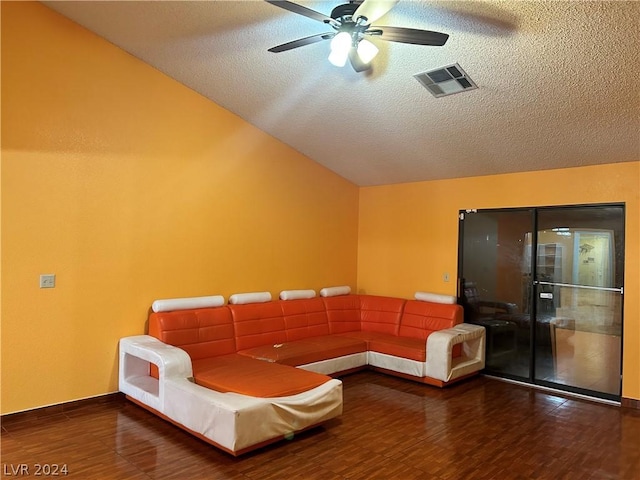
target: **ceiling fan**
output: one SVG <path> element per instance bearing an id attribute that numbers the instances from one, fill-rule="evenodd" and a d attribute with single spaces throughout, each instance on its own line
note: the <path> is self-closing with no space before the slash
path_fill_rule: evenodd
<path id="1" fill-rule="evenodd" d="M 340 5 L 334 8 L 329 16 L 290 1 L 272 0 L 265 0 L 269 3 L 284 9 L 324 23 L 332 27 L 334 31 L 314 35 L 289 42 L 270 48 L 269 52 L 278 53 L 325 40 L 331 40 L 331 52 L 328 59 L 332 64 L 343 67 L 348 59 L 356 72 L 361 72 L 370 68 L 370 63 L 378 52 L 378 48 L 364 37 L 368 36 L 375 37 L 381 40 L 420 45 L 441 46 L 445 44 L 450 35 L 442 33 L 417 29 L 399 27 L 371 25 L 395 6 L 398 0 L 352 0 L 348 3 Z"/>

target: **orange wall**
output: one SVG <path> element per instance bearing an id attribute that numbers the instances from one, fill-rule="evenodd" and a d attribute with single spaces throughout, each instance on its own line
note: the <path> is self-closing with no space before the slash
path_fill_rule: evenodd
<path id="1" fill-rule="evenodd" d="M 142 332 L 150 303 L 156 298 L 269 290 L 275 295 L 284 288 L 320 288 L 327 285 L 348 284 L 368 293 L 411 297 L 416 289 L 455 294 L 458 213 L 458 209 L 623 201 L 627 202 L 624 397 L 640 399 L 639 210 L 640 167 L 638 163 L 366 188 L 354 186 L 157 71 L 37 3 L 2 2 L 2 58 L 1 269 L 2 275 L 1 414 L 110 392 L 117 389 L 117 339 Z M 39 274 L 56 273 L 56 289 L 38 289 Z M 442 281 L 444 271 L 452 277 L 448 283 Z"/>
<path id="2" fill-rule="evenodd" d="M 471 209 L 618 202 L 626 202 L 626 229 L 623 370 L 623 397 L 640 399 L 640 237 L 640 162 L 632 162 L 597 166 L 534 172 L 362 188 L 360 194 L 358 265 L 358 290 L 365 293 L 390 295 L 411 298 L 416 290 L 421 290 L 456 295 L 458 222 L 458 210 Z M 450 282 L 443 282 L 444 272 L 450 273 Z"/>
<path id="3" fill-rule="evenodd" d="M 2 414 L 100 394 L 117 390 L 117 341 L 123 336 L 142 333 L 150 304 L 158 298 L 268 290 L 276 297 L 280 290 L 356 283 L 358 192 L 357 187 L 100 38 L 37 3 L 2 2 L 2 382 Z M 56 273 L 55 289 L 39 289 L 39 274 Z"/>

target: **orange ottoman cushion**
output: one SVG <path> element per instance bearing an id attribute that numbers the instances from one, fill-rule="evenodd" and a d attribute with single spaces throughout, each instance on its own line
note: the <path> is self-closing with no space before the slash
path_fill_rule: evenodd
<path id="1" fill-rule="evenodd" d="M 232 392 L 251 396 L 268 398 L 294 395 L 317 387 L 332 379 L 328 376 L 283 365 L 258 360 L 237 354 L 231 354 L 213 358 L 199 360 L 193 362 L 193 371 L 196 384 L 221 392 Z"/>

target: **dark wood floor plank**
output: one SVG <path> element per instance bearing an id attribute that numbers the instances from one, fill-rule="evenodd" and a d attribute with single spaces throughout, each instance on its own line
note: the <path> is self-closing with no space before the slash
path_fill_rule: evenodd
<path id="1" fill-rule="evenodd" d="M 479 377 L 443 390 L 371 372 L 361 372 L 344 378 L 344 415 L 293 438 L 235 458 L 195 438 L 117 395 L 87 403 L 77 402 L 30 413 L 2 417 L 2 478 L 14 478 L 10 470 L 26 463 L 33 474 L 35 464 L 66 464 L 69 473 L 66 478 L 107 480 L 192 479 L 251 480 L 292 479 L 316 480 L 405 479 L 455 480 L 462 479 L 640 479 L 640 411 L 601 404 Z"/>

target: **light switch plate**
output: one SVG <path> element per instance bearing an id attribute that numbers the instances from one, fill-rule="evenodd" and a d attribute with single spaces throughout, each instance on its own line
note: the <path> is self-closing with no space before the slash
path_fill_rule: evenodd
<path id="1" fill-rule="evenodd" d="M 40 288 L 54 288 L 55 286 L 55 274 L 41 274 L 40 277 Z"/>

